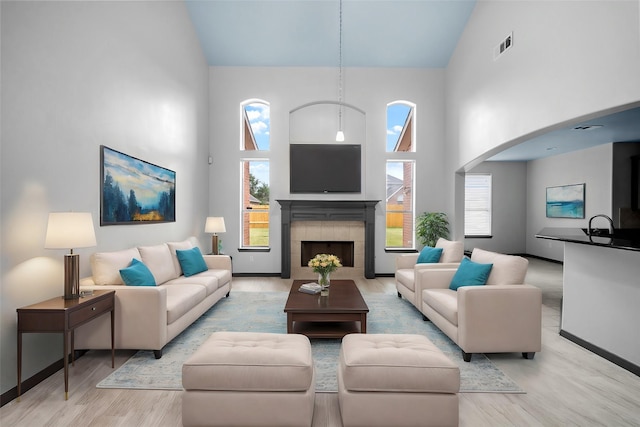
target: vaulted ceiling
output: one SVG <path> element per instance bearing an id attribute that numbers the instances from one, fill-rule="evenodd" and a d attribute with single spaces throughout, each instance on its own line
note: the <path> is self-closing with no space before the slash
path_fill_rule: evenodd
<path id="1" fill-rule="evenodd" d="M 336 67 L 340 64 L 340 0 L 184 0 L 209 65 L 214 66 Z M 446 68 L 459 39 L 476 4 L 476 0 L 342 0 L 342 64 L 346 67 L 391 67 Z M 599 117 L 585 118 L 583 122 L 561 125 L 495 155 L 491 160 L 530 160 L 586 148 L 609 142 L 640 141 L 640 105 L 634 105 L 626 111 L 610 111 Z M 587 130 L 573 130 L 587 125 L 598 125 Z"/>
<path id="2" fill-rule="evenodd" d="M 340 0 L 186 0 L 187 7 L 209 65 L 215 66 L 338 66 L 340 41 Z M 412 67 L 445 68 L 476 3 L 471 0 L 345 0 L 342 3 L 342 29 L 343 65 L 350 67 Z"/>

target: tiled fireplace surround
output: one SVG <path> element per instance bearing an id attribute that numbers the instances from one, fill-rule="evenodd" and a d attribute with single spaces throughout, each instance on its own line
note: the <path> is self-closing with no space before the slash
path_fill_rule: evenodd
<path id="1" fill-rule="evenodd" d="M 356 221 L 298 221 L 291 224 L 291 277 L 303 279 L 308 279 L 315 278 L 316 274 L 312 272 L 311 268 L 302 266 L 302 261 L 301 257 L 302 249 L 302 241 L 350 241 L 354 242 L 354 267 L 342 267 L 330 274 L 332 278 L 347 278 L 351 279 L 364 277 L 364 223 Z"/>
<path id="2" fill-rule="evenodd" d="M 302 241 L 354 241 L 354 267 L 342 267 L 332 274 L 332 278 L 375 278 L 375 206 L 379 201 L 344 201 L 278 200 L 281 206 L 282 229 L 281 253 L 282 261 L 281 278 L 310 279 L 315 279 L 315 275 L 310 268 L 301 266 L 301 247 Z"/>

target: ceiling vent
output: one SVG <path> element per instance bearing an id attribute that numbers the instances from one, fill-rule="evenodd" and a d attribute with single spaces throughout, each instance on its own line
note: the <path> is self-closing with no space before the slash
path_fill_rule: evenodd
<path id="1" fill-rule="evenodd" d="M 513 32 L 512 32 L 504 38 L 494 49 L 494 60 L 498 59 L 503 53 L 513 46 Z"/>

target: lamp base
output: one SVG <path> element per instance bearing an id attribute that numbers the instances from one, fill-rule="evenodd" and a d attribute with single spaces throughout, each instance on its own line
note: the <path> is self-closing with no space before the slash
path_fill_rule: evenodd
<path id="1" fill-rule="evenodd" d="M 219 248 L 218 237 L 215 233 L 212 237 L 212 254 L 217 255 L 219 254 Z"/>
<path id="2" fill-rule="evenodd" d="M 67 300 L 79 298 L 79 254 L 65 254 L 64 263 L 65 276 L 64 281 L 64 299 Z"/>

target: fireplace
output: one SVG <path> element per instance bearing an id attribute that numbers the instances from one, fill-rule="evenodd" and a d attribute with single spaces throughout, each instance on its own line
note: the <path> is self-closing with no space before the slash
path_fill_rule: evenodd
<path id="1" fill-rule="evenodd" d="M 353 271 L 368 278 L 375 278 L 375 206 L 380 201 L 358 201 L 320 200 L 316 201 L 302 200 L 277 200 L 281 207 L 281 278 L 290 278 L 293 266 L 295 275 L 299 274 L 302 262 L 300 247 L 293 248 L 291 243 L 295 240 L 296 247 L 300 241 L 342 241 L 347 235 L 349 241 L 354 240 L 354 266 Z M 309 230 L 302 232 L 305 237 L 301 239 L 299 225 L 309 226 Z M 339 274 L 348 274 L 349 266 L 339 270 Z M 292 234 L 292 226 L 296 223 L 295 232 Z M 357 264 L 361 258 L 361 265 Z"/>
<path id="2" fill-rule="evenodd" d="M 332 254 L 339 258 L 343 267 L 354 267 L 354 241 L 301 241 L 301 261 L 300 265 L 304 267 L 308 265 L 308 261 L 318 254 Z"/>

